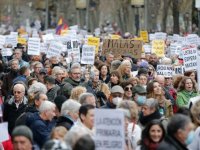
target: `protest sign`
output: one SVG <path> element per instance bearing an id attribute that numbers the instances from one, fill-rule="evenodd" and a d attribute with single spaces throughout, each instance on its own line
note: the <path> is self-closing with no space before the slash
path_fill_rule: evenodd
<path id="1" fill-rule="evenodd" d="M 99 109 L 96 109 L 95 112 L 95 142 L 96 150 L 124 150 L 125 146 L 125 135 L 124 130 L 125 132 L 124 125 L 124 115 L 122 111 L 118 110 Z"/>
<path id="2" fill-rule="evenodd" d="M 93 65 L 94 64 L 95 56 L 95 46 L 87 45 L 83 45 L 82 50 L 81 64 L 88 64 Z"/>
<path id="3" fill-rule="evenodd" d="M 40 55 L 40 38 L 29 38 L 28 43 L 28 55 Z"/>
<path id="4" fill-rule="evenodd" d="M 23 45 L 26 45 L 27 44 L 27 40 L 24 38 L 18 37 L 17 41 L 19 41 L 17 42 Z"/>
<path id="5" fill-rule="evenodd" d="M 13 52 L 11 48 L 5 48 L 3 47 L 1 51 L 2 56 L 10 56 L 14 53 Z"/>
<path id="6" fill-rule="evenodd" d="M 149 42 L 148 36 L 148 32 L 146 31 L 140 31 L 140 36 L 146 44 L 147 43 Z"/>
<path id="7" fill-rule="evenodd" d="M 96 28 L 94 32 L 95 36 L 98 37 L 100 36 L 101 32 L 100 28 Z"/>
<path id="8" fill-rule="evenodd" d="M 152 45 L 152 53 L 154 53 L 159 57 L 164 57 L 165 56 L 164 53 L 165 48 L 165 44 L 164 40 L 153 40 Z"/>
<path id="9" fill-rule="evenodd" d="M 174 66 L 174 68 L 173 75 L 182 74 L 184 74 L 185 71 L 183 70 L 185 70 L 184 67 L 185 66 Z"/>
<path id="10" fill-rule="evenodd" d="M 151 49 L 152 49 L 151 45 L 146 44 L 144 45 L 143 46 L 145 54 L 151 54 Z"/>
<path id="11" fill-rule="evenodd" d="M 165 77 L 172 77 L 173 72 L 173 68 L 172 65 L 157 65 L 157 75 L 163 75 Z"/>
<path id="12" fill-rule="evenodd" d="M 46 43 L 50 43 L 53 39 L 54 41 L 54 37 L 52 33 L 48 33 L 50 34 L 42 35 L 43 42 Z"/>
<path id="13" fill-rule="evenodd" d="M 2 122 L 4 123 L 0 123 L 0 132 L 1 134 L 0 139 L 0 143 L 5 141 L 9 140 L 8 126 L 8 122 Z"/>
<path id="14" fill-rule="evenodd" d="M 175 42 L 179 40 L 180 35 L 176 34 L 173 34 L 173 41 Z"/>
<path id="15" fill-rule="evenodd" d="M 155 34 L 151 34 L 153 33 L 149 34 L 149 40 L 151 41 L 155 40 Z"/>
<path id="16" fill-rule="evenodd" d="M 200 67 L 197 67 L 197 79 L 198 83 L 197 81 L 199 91 L 200 89 Z M 197 49 L 197 66 L 200 66 L 200 49 Z"/>
<path id="17" fill-rule="evenodd" d="M 170 54 L 171 56 L 175 55 L 179 55 L 182 47 L 182 45 L 178 43 L 171 43 L 170 46 Z"/>
<path id="18" fill-rule="evenodd" d="M 153 35 L 155 35 L 155 39 L 158 40 L 166 40 L 167 36 L 167 33 L 161 32 L 157 32 Z"/>
<path id="19" fill-rule="evenodd" d="M 80 62 L 80 50 L 78 40 L 70 40 L 68 41 L 66 47 L 67 45 L 68 57 L 70 58 L 71 62 L 73 58 L 73 62 Z"/>
<path id="20" fill-rule="evenodd" d="M 120 35 L 112 34 L 110 35 L 111 39 L 120 39 L 122 37 Z"/>
<path id="21" fill-rule="evenodd" d="M 87 43 L 88 42 L 87 44 L 90 45 L 94 45 L 95 47 L 95 51 L 97 54 L 99 50 L 100 38 L 92 37 L 88 37 Z"/>
<path id="22" fill-rule="evenodd" d="M 121 55 L 125 53 L 129 53 L 131 55 L 135 58 L 139 58 L 141 57 L 142 47 L 142 41 L 135 41 L 132 39 L 105 39 L 103 43 L 102 52 L 103 55 L 105 55 L 110 52 L 112 52 L 115 58 L 121 58 Z"/>
<path id="23" fill-rule="evenodd" d="M 194 44 L 198 45 L 198 35 L 194 34 L 189 34 L 186 38 L 186 42 L 189 44 Z"/>
<path id="24" fill-rule="evenodd" d="M 40 43 L 40 51 L 41 53 L 45 53 L 46 54 L 48 50 L 48 44 L 46 43 Z"/>
<path id="25" fill-rule="evenodd" d="M 13 34 L 14 35 L 10 35 L 6 36 L 6 40 L 5 44 L 8 45 L 12 45 L 12 47 L 16 47 L 17 45 L 17 36 Z"/>
<path id="26" fill-rule="evenodd" d="M 3 46 L 6 42 L 6 36 L 0 35 L 0 48 L 3 48 Z"/>
<path id="27" fill-rule="evenodd" d="M 184 63 L 185 71 L 193 70 L 197 68 L 197 46 L 192 44 L 193 45 L 184 45 L 182 46 L 183 58 Z"/>
<path id="28" fill-rule="evenodd" d="M 62 44 L 58 42 L 55 41 L 51 42 L 51 43 L 47 52 L 47 58 L 49 58 L 55 56 L 60 56 L 60 52 L 61 53 L 63 48 L 63 44 Z"/>

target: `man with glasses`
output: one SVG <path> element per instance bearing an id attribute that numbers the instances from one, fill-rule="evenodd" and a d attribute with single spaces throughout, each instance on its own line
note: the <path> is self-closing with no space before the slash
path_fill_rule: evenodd
<path id="1" fill-rule="evenodd" d="M 13 90 L 13 97 L 7 101 L 4 105 L 3 120 L 7 122 L 8 122 L 8 130 L 11 135 L 13 128 L 14 130 L 15 122 L 20 115 L 24 112 L 26 107 L 28 103 L 28 101 L 26 97 L 25 96 L 25 86 L 22 84 L 18 83 L 14 85 Z"/>
<path id="2" fill-rule="evenodd" d="M 21 48 L 17 47 L 16 49 L 15 47 L 13 58 L 18 59 L 19 63 L 20 68 L 21 67 L 24 66 L 28 66 L 29 68 L 29 63 L 23 60 L 22 57 L 22 53 L 23 53 Z"/>

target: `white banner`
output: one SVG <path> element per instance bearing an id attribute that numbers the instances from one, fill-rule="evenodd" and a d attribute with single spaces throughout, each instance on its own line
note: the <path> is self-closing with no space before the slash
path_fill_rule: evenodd
<path id="1" fill-rule="evenodd" d="M 29 38 L 28 43 L 28 55 L 40 55 L 40 38 Z"/>
<path id="2" fill-rule="evenodd" d="M 95 112 L 95 142 L 96 150 L 124 150 L 125 148 L 125 135 L 124 130 L 125 132 L 124 125 L 124 116 L 123 112 L 119 110 L 103 109 L 96 109 Z"/>
<path id="3" fill-rule="evenodd" d="M 157 75 L 163 75 L 165 77 L 172 77 L 173 73 L 173 69 L 172 65 L 157 65 Z"/>
<path id="4" fill-rule="evenodd" d="M 197 46 L 195 45 L 183 45 L 182 48 L 183 56 L 185 71 L 194 70 L 197 68 Z"/>
<path id="5" fill-rule="evenodd" d="M 83 45 L 82 50 L 81 64 L 89 64 L 93 65 L 95 60 L 95 46 L 85 45 Z"/>

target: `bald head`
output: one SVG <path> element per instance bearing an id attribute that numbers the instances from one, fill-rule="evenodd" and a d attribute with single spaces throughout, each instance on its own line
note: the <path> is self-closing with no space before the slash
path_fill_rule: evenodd
<path id="1" fill-rule="evenodd" d="M 165 84 L 165 79 L 163 75 L 157 75 L 155 79 L 163 88 Z"/>
<path id="2" fill-rule="evenodd" d="M 22 101 L 25 94 L 25 86 L 22 84 L 16 84 L 15 86 L 14 84 L 13 91 L 15 102 L 21 102 Z"/>

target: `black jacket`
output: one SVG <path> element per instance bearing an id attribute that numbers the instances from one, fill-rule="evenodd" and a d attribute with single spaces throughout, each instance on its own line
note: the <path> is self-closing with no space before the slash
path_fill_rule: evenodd
<path id="1" fill-rule="evenodd" d="M 56 126 L 63 126 L 64 127 L 69 131 L 72 126 L 74 125 L 74 121 L 68 116 L 62 116 L 58 117 L 58 118 L 56 122 Z"/>
<path id="2" fill-rule="evenodd" d="M 168 135 L 169 136 L 166 136 L 164 140 L 159 144 L 161 145 L 159 145 L 157 150 L 188 150 L 186 146 L 187 145 L 184 145 L 177 140 L 177 139 L 173 137 Z"/>

